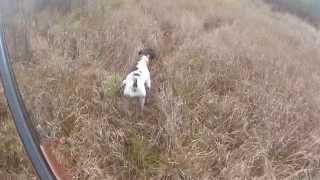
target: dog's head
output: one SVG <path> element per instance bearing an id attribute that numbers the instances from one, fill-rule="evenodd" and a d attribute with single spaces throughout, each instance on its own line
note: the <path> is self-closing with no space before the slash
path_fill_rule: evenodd
<path id="1" fill-rule="evenodd" d="M 138 52 L 139 57 L 140 56 L 146 56 L 151 60 L 155 59 L 156 58 L 156 54 L 154 50 L 150 48 L 146 48 L 141 50 Z"/>

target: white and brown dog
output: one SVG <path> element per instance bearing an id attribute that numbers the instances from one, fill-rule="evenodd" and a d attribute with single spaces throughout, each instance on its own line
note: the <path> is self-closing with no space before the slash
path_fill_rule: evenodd
<path id="1" fill-rule="evenodd" d="M 150 73 L 148 67 L 149 61 L 154 59 L 155 57 L 155 52 L 151 49 L 143 49 L 139 51 L 139 60 L 137 64 L 133 70 L 126 76 L 125 80 L 123 80 L 122 84 L 123 92 L 124 96 L 137 99 L 140 105 L 140 113 L 143 114 L 143 112 L 145 101 L 146 96 L 149 92 L 151 88 L 151 82 Z"/>

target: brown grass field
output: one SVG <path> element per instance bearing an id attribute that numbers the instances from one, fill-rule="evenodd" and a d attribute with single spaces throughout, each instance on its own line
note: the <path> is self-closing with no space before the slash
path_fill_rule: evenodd
<path id="1" fill-rule="evenodd" d="M 63 14 L 59 12 L 59 8 L 39 11 L 27 17 L 28 11 L 21 12 L 11 17 L 7 35 L 9 49 L 16 75 L 31 118 L 39 129 L 43 138 L 64 138 L 66 143 L 58 147 L 55 152 L 59 159 L 72 172 L 74 179 L 140 180 L 295 180 L 320 179 L 320 48 L 320 34 L 318 29 L 301 19 L 290 14 L 272 11 L 270 6 L 258 0 L 161 0 L 120 0 L 116 1 L 93 0 L 72 8 Z M 119 85 L 131 66 L 135 64 L 138 50 L 144 47 L 151 47 L 157 51 L 158 59 L 151 64 L 152 88 L 143 118 L 138 118 L 119 94 Z M 11 179 L 34 179 L 33 171 L 18 138 L 4 99 L 1 94 L 0 99 L 0 174 Z"/>

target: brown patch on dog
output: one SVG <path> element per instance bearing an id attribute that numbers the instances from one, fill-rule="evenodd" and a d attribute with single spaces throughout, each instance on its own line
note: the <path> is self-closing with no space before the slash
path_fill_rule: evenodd
<path id="1" fill-rule="evenodd" d="M 139 57 L 140 56 L 144 55 L 149 56 L 149 59 L 152 60 L 156 58 L 156 54 L 154 50 L 150 48 L 145 48 L 147 49 L 143 49 L 138 52 Z"/>

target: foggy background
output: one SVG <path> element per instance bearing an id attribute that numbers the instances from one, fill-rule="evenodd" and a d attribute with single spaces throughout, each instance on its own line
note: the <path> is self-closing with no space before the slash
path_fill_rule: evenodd
<path id="1" fill-rule="evenodd" d="M 87 6 L 91 4 L 94 4 L 94 0 L 89 1 L 87 0 L 0 0 L 0 14 L 3 16 L 8 17 L 17 13 L 19 9 L 24 11 L 22 12 L 29 16 L 34 12 L 38 12 L 44 10 L 57 11 L 61 13 L 66 13 L 73 8 L 78 7 Z M 277 11 L 286 11 L 294 14 L 318 26 L 320 23 L 320 0 L 263 0 L 269 3 L 273 4 L 273 9 Z"/>

